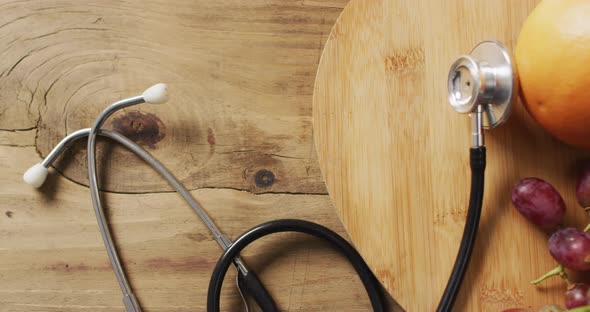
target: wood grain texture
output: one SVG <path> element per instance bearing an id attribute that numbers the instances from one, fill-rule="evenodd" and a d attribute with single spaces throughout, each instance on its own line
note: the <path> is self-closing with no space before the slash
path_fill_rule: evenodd
<path id="1" fill-rule="evenodd" d="M 87 194 L 87 189 L 52 173 L 47 184 L 39 191 L 23 186 L 20 178 L 28 163 L 38 160 L 33 147 L 0 146 L 1 184 L 0 233 L 0 311 L 123 311 L 120 291 L 111 269 Z M 203 224 L 175 193 L 128 194 L 105 193 L 105 201 L 109 206 L 108 217 L 133 287 L 145 311 L 204 311 L 210 274 L 220 254 L 219 248 Z M 284 311 L 364 311 L 368 309 L 369 302 L 354 271 L 341 256 L 324 244 L 301 235 L 278 235 L 260 241 L 247 250 L 243 257 L 257 272 Z M 203 189 L 191 192 L 227 234 L 234 238 L 246 229 L 270 219 L 283 218 L 301 218 L 319 222 L 343 234 L 343 228 L 333 212 L 327 195 L 252 194 L 247 192 L 223 189 Z M 234 286 L 234 274 L 232 269 L 225 283 L 222 305 L 225 311 L 241 311 L 242 306 Z"/>
<path id="2" fill-rule="evenodd" d="M 344 230 L 333 210 L 320 175 L 311 135 L 311 101 L 313 80 L 323 43 L 346 0 L 314 1 L 0 1 L 0 175 L 0 311 L 124 311 L 119 290 L 97 227 L 87 188 L 84 144 L 74 146 L 51 172 L 45 187 L 35 191 L 22 183 L 22 173 L 51 149 L 63 136 L 79 128 L 88 127 L 99 111 L 115 100 L 136 94 L 157 81 L 169 82 L 173 99 L 165 106 L 140 106 L 113 117 L 107 126 L 128 136 L 152 152 L 191 189 L 193 194 L 223 231 L 233 238 L 250 227 L 270 219 L 293 217 L 317 221 L 345 235 Z M 116 145 L 101 145 L 100 169 L 109 217 L 130 281 L 145 311 L 204 311 L 208 281 L 220 251 L 203 224 L 170 188 L 140 160 Z M 298 235 L 280 235 L 263 240 L 247 250 L 245 260 L 256 270 L 284 311 L 366 311 L 370 304 L 355 273 L 342 257 L 320 242 Z M 229 272 L 221 302 L 224 311 L 243 310 Z M 263 168 L 276 177 L 268 187 L 258 187 L 253 176 Z"/>
<path id="3" fill-rule="evenodd" d="M 168 105 L 131 108 L 114 117 L 106 126 L 134 137 L 157 157 L 170 156 L 169 166 L 190 189 L 221 186 L 257 192 L 277 192 L 326 193 L 313 149 L 310 106 L 314 77 L 325 38 L 346 1 L 190 1 L 62 1 L 14 1 L 1 3 L 0 31 L 2 51 L 0 98 L 4 112 L 0 117 L 1 127 L 9 129 L 37 129 L 37 149 L 44 156 L 67 133 L 89 126 L 96 115 L 107 105 L 123 97 L 140 93 L 148 86 L 161 81 L 169 83 L 173 97 Z M 171 190 L 164 184 L 157 182 L 156 175 L 147 175 L 140 162 L 121 149 L 114 148 L 104 166 L 127 163 L 127 172 L 115 172 L 103 182 L 103 189 L 123 192 Z M 85 155 L 74 152 L 74 159 L 58 164 L 57 168 L 75 182 L 88 184 L 83 167 Z M 258 188 L 254 182 L 255 173 L 263 167 L 274 172 L 277 181 L 269 188 Z"/>
<path id="4" fill-rule="evenodd" d="M 348 4 L 331 32 L 319 65 L 313 100 L 314 135 L 320 164 L 331 198 L 352 240 L 378 277 L 393 296 L 406 309 L 412 311 L 434 311 L 448 278 L 458 249 L 466 214 L 470 181 L 469 161 L 470 122 L 467 116 L 458 114 L 448 106 L 446 91 L 447 70 L 457 56 L 467 54 L 479 41 L 494 39 L 502 41 L 513 50 L 521 24 L 538 1 L 463 1 L 355 0 Z M 474 255 L 456 306 L 456 311 L 496 311 L 511 307 L 539 307 L 548 303 L 562 303 L 564 283 L 558 279 L 549 280 L 536 288 L 528 283 L 556 265 L 546 249 L 547 236 L 528 223 L 510 204 L 510 192 L 517 179 L 535 175 L 550 181 L 563 195 L 568 207 L 565 224 L 581 227 L 587 222 L 587 217 L 575 201 L 575 169 L 577 161 L 590 154 L 561 144 L 541 130 L 528 115 L 518 102 L 511 118 L 506 125 L 487 133 L 488 162 L 483 215 Z"/>

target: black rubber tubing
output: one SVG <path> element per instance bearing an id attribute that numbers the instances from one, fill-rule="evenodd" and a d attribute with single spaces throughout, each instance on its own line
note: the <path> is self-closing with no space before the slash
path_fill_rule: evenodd
<path id="1" fill-rule="evenodd" d="M 385 311 L 383 294 L 381 291 L 380 284 L 360 255 L 353 246 L 335 232 L 321 225 L 308 221 L 292 219 L 285 219 L 271 221 L 261 224 L 247 231 L 237 238 L 230 247 L 226 249 L 217 263 L 212 274 L 209 286 L 207 300 L 207 312 L 216 312 L 220 311 L 220 298 L 222 285 L 227 271 L 232 263 L 234 257 L 250 244 L 260 238 L 274 233 L 285 232 L 300 232 L 320 238 L 326 241 L 349 260 L 359 276 L 367 292 L 374 311 L 379 312 Z"/>
<path id="2" fill-rule="evenodd" d="M 379 283 L 357 251 L 345 240 L 334 232 L 320 225 L 311 222 L 300 220 L 275 220 L 257 226 L 242 234 L 222 255 L 216 265 L 211 278 L 208 291 L 207 306 L 207 312 L 218 312 L 222 284 L 233 258 L 251 243 L 256 240 L 267 235 L 280 232 L 300 232 L 321 238 L 329 242 L 339 251 L 347 257 L 359 275 L 368 294 L 374 311 L 379 312 L 384 311 L 384 302 Z M 469 263 L 475 242 L 481 216 L 484 188 L 486 160 L 486 150 L 484 146 L 470 149 L 471 187 L 468 211 L 464 231 L 458 253 L 448 282 L 436 311 L 441 312 L 451 312 L 458 294 Z"/>
<path id="3" fill-rule="evenodd" d="M 277 312 L 279 311 L 272 297 L 265 287 L 254 272 L 250 268 L 247 274 L 242 274 L 242 272 L 238 270 L 238 274 L 237 279 L 238 287 L 247 294 L 253 297 L 256 302 L 261 309 L 266 312 Z"/>
<path id="4" fill-rule="evenodd" d="M 450 312 L 453 307 L 465 275 L 471 256 L 475 242 L 481 216 L 484 188 L 484 184 L 486 161 L 486 150 L 484 146 L 470 149 L 470 165 L 472 174 L 471 181 L 471 187 L 468 211 L 462 239 L 452 272 L 437 309 L 436 312 Z"/>

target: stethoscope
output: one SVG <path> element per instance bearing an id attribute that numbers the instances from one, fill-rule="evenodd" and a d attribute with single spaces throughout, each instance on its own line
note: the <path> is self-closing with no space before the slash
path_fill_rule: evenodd
<path id="1" fill-rule="evenodd" d="M 141 307 L 131 288 L 114 243 L 101 201 L 96 170 L 96 138 L 100 135 L 118 142 L 141 158 L 162 176 L 181 196 L 206 225 L 223 252 L 212 273 L 208 290 L 207 311 L 218 311 L 222 284 L 229 267 L 233 264 L 237 270 L 236 284 L 248 312 L 247 295 L 251 296 L 264 311 L 278 311 L 276 303 L 254 272 L 248 268 L 239 255 L 242 250 L 258 239 L 274 233 L 285 232 L 301 232 L 320 238 L 328 242 L 348 259 L 358 274 L 367 292 L 374 311 L 385 311 L 385 302 L 380 284 L 355 248 L 343 238 L 328 228 L 309 221 L 289 219 L 270 221 L 259 225 L 243 233 L 232 242 L 214 223 L 190 193 L 166 167 L 143 148 L 121 134 L 101 128 L 108 117 L 123 108 L 144 103 L 162 104 L 168 101 L 166 84 L 155 84 L 140 95 L 118 101 L 107 107 L 96 119 L 92 127 L 73 132 L 59 142 L 43 161 L 29 168 L 23 176 L 24 181 L 35 187 L 41 187 L 48 174 L 48 169 L 61 154 L 75 141 L 87 137 L 89 188 L 97 220 L 110 261 L 123 295 L 123 302 L 127 312 L 141 312 Z M 472 176 L 469 205 L 465 227 L 457 258 L 437 311 L 451 311 L 467 268 L 473 248 L 481 214 L 483 196 L 486 159 L 483 130 L 496 127 L 507 120 L 516 92 L 517 78 L 509 54 L 500 42 L 487 41 L 477 45 L 469 55 L 459 57 L 451 67 L 448 78 L 448 95 L 451 106 L 458 112 L 470 114 L 472 121 L 472 142 L 470 150 L 470 164 Z"/>

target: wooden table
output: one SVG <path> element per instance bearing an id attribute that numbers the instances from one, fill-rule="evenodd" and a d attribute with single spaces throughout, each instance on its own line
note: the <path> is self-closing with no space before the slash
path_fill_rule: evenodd
<path id="1" fill-rule="evenodd" d="M 343 234 L 344 230 L 336 216 L 323 182 L 312 140 L 311 101 L 314 78 L 321 51 L 332 26 L 347 0 L 195 1 L 25 1 L 0 2 L 0 199 L 0 311 L 123 311 L 121 296 L 100 236 L 87 189 L 84 144 L 74 145 L 51 171 L 47 183 L 39 191 L 22 183 L 22 172 L 42 158 L 65 134 L 89 126 L 99 111 L 115 100 L 134 95 L 156 82 L 169 82 L 172 98 L 165 106 L 138 105 L 112 117 L 106 127 L 123 133 L 144 146 L 180 178 L 225 233 L 232 237 L 259 223 L 276 218 L 300 218 L 319 222 Z M 109 219 L 132 285 L 146 311 L 204 311 L 209 275 L 221 252 L 202 223 L 162 179 L 134 156 L 118 146 L 101 142 L 99 167 Z M 246 252 L 245 258 L 265 282 L 284 311 L 366 311 L 370 305 L 356 275 L 346 261 L 321 242 L 298 235 L 279 235 L 256 244 Z M 224 310 L 238 311 L 241 305 L 230 275 L 222 297 Z"/>

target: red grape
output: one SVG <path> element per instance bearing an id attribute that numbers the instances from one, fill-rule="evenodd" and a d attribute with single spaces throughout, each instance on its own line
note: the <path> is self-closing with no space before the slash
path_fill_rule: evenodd
<path id="1" fill-rule="evenodd" d="M 579 283 L 570 285 L 565 293 L 565 306 L 569 309 L 583 306 L 590 305 L 590 287 L 586 284 Z"/>
<path id="2" fill-rule="evenodd" d="M 580 205 L 585 208 L 590 206 L 590 161 L 583 166 L 583 167 L 578 177 L 576 185 L 576 194 L 577 200 Z"/>
<path id="3" fill-rule="evenodd" d="M 574 228 L 565 228 L 553 233 L 549 239 L 548 244 L 549 250 L 551 254 L 557 262 L 561 263 L 564 267 L 579 271 L 583 271 L 590 270 L 590 234 Z"/>
<path id="4" fill-rule="evenodd" d="M 565 204 L 561 196 L 553 186 L 542 179 L 536 178 L 526 178 L 519 181 L 512 191 L 511 199 L 517 210 L 530 221 L 543 229 L 547 230 L 555 227 L 561 223 L 565 213 Z"/>

